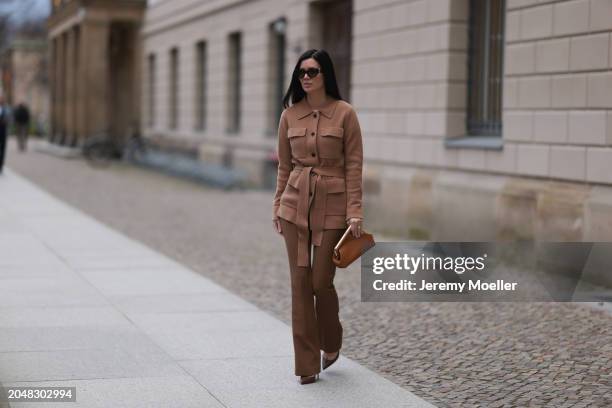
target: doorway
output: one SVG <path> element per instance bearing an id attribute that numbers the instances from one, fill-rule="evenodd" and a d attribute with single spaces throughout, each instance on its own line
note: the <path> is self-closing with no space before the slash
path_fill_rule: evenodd
<path id="1" fill-rule="evenodd" d="M 134 84 L 137 79 L 135 74 L 136 64 L 136 52 L 137 48 L 135 45 L 137 33 L 134 24 L 119 22 L 113 22 L 110 27 L 109 52 L 110 61 L 109 68 L 109 95 L 108 106 L 109 118 L 108 129 L 112 138 L 120 143 L 126 140 L 132 126 L 137 126 L 134 122 L 135 115 L 134 92 Z"/>

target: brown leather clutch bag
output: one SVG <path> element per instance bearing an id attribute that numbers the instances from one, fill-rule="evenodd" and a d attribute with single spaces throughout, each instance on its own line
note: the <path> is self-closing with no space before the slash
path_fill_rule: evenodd
<path id="1" fill-rule="evenodd" d="M 361 233 L 360 238 L 355 238 L 350 232 L 350 226 L 349 226 L 334 248 L 332 259 L 335 265 L 340 268 L 345 268 L 358 258 L 369 249 L 373 247 L 375 243 L 372 235 L 363 231 Z"/>

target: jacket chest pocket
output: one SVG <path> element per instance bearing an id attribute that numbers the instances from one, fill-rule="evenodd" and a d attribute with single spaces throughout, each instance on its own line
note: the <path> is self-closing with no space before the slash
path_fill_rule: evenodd
<path id="1" fill-rule="evenodd" d="M 323 127 L 320 129 L 319 148 L 319 156 L 322 158 L 327 158 L 336 159 L 341 158 L 343 153 L 344 131 L 343 127 Z"/>
<path id="2" fill-rule="evenodd" d="M 288 128 L 288 137 L 290 141 L 291 150 L 294 157 L 301 158 L 305 157 L 307 153 L 306 138 L 306 128 Z"/>

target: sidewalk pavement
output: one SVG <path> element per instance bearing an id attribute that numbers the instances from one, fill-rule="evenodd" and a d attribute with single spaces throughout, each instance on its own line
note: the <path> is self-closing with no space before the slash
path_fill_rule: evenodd
<path id="1" fill-rule="evenodd" d="M 5 386 L 76 386 L 76 401 L 71 407 L 311 407 L 433 407 L 428 403 L 366 368 L 343 356 L 313 384 L 299 385 L 293 370 L 293 351 L 290 327 L 208 279 L 112 229 L 56 199 L 6 167 L 0 178 L 0 382 Z M 10 407 L 48 406 L 48 403 L 10 403 Z"/>

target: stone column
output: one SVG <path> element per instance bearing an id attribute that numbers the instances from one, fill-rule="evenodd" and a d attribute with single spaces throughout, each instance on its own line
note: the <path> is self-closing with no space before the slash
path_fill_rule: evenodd
<path id="1" fill-rule="evenodd" d="M 133 46 L 133 97 L 132 122 L 138 129 L 142 128 L 141 117 L 142 112 L 141 109 L 142 100 L 143 82 L 147 76 L 143 74 L 144 49 L 143 38 L 141 34 L 142 24 L 139 23 L 134 25 L 133 34 L 134 41 Z"/>
<path id="2" fill-rule="evenodd" d="M 84 140 L 86 133 L 86 117 L 85 100 L 86 102 L 88 83 L 85 75 L 86 59 L 86 43 L 83 39 L 83 34 L 82 25 L 75 26 L 75 50 L 76 54 L 75 63 L 76 67 L 75 78 L 75 96 L 77 103 L 75 107 L 75 138 L 74 143 L 80 145 Z"/>
<path id="3" fill-rule="evenodd" d="M 81 59 L 82 79 L 87 88 L 83 90 L 84 99 L 82 100 L 84 113 L 84 134 L 85 138 L 101 133 L 107 133 L 109 126 L 108 108 L 109 100 L 109 55 L 108 51 L 109 37 L 109 22 L 98 20 L 85 20 L 81 26 Z"/>
<path id="4" fill-rule="evenodd" d="M 64 109 L 65 133 L 61 144 L 69 144 L 73 138 L 74 132 L 74 108 L 75 104 L 74 91 L 75 54 L 74 50 L 75 48 L 74 29 L 68 29 L 66 35 L 67 40 L 66 43 L 65 58 L 66 62 L 65 69 L 65 100 Z"/>
<path id="5" fill-rule="evenodd" d="M 49 89 L 50 91 L 49 98 L 50 104 L 49 127 L 48 125 L 49 132 L 48 137 L 49 141 L 53 141 L 53 138 L 56 132 L 56 113 L 55 115 L 57 92 L 56 84 L 57 62 L 57 39 L 54 37 L 49 38 L 49 71 L 50 85 Z"/>
<path id="6" fill-rule="evenodd" d="M 65 65 L 65 33 L 61 33 L 56 36 L 57 48 L 56 66 L 55 75 L 55 83 L 56 95 L 54 112 L 55 118 L 55 133 L 53 136 L 53 143 L 60 143 L 63 137 L 65 131 L 64 120 L 64 98 L 65 94 L 64 89 Z"/>
<path id="7" fill-rule="evenodd" d="M 62 32 L 59 37 L 60 47 L 60 56 L 58 76 L 58 124 L 59 130 L 56 142 L 59 144 L 63 144 L 65 140 L 67 132 L 66 114 L 67 98 L 66 86 L 67 86 L 66 78 L 67 72 L 67 50 L 68 40 L 66 32 Z"/>

